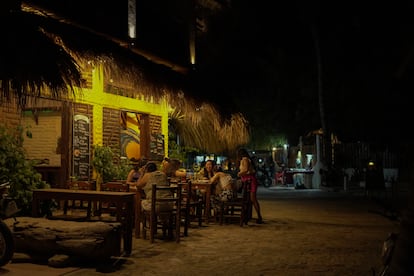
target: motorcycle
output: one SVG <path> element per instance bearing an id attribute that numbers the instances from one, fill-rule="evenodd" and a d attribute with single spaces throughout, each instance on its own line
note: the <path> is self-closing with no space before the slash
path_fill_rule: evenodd
<path id="1" fill-rule="evenodd" d="M 259 184 L 264 186 L 265 187 L 270 187 L 272 184 L 272 177 L 270 176 L 270 172 L 266 171 L 268 170 L 266 169 L 259 168 L 256 173 L 257 181 L 258 179 Z"/>
<path id="2" fill-rule="evenodd" d="M 5 265 L 9 263 L 13 256 L 15 247 L 14 240 L 12 233 L 8 225 L 4 221 L 5 219 L 13 217 L 14 219 L 14 225 L 18 223 L 15 216 L 20 210 L 18 208 L 15 201 L 9 197 L 8 192 L 10 188 L 9 181 L 4 183 L 0 184 L 0 237 L 0 267 Z"/>
<path id="3" fill-rule="evenodd" d="M 372 275 L 375 276 L 385 276 L 389 275 L 389 272 L 388 272 L 391 261 L 393 254 L 396 242 L 398 237 L 398 233 L 397 233 L 391 232 L 393 233 L 389 233 L 388 237 L 384 240 L 382 247 L 381 255 L 382 265 L 381 269 L 377 274 L 375 270 L 376 269 L 372 269 Z"/>

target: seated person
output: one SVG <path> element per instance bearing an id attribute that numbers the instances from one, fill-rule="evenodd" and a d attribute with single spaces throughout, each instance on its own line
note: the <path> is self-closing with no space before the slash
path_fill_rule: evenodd
<path id="1" fill-rule="evenodd" d="M 164 172 L 157 170 L 156 164 L 150 161 L 145 167 L 144 173 L 142 177 L 138 180 L 137 185 L 137 189 L 142 189 L 145 194 L 145 199 L 141 200 L 141 205 L 143 209 L 149 211 L 151 208 L 152 184 L 156 184 L 158 186 L 170 186 L 166 175 Z M 173 210 L 173 205 L 169 202 L 165 202 L 167 203 L 160 204 L 156 206 L 156 211 L 164 211 Z M 157 193 L 157 197 L 172 197 L 171 193 L 167 192 L 161 194 Z"/>
<path id="2" fill-rule="evenodd" d="M 204 167 L 197 173 L 197 179 L 206 179 L 204 180 L 211 179 L 214 175 L 214 171 L 215 165 L 213 160 L 207 160 L 205 163 Z"/>
<path id="3" fill-rule="evenodd" d="M 126 182 L 129 186 L 129 190 L 131 191 L 135 191 L 136 189 L 136 185 L 138 180 L 143 173 L 144 166 L 146 163 L 146 161 L 142 160 L 134 159 L 136 158 L 131 158 L 131 163 L 129 164 L 133 165 L 133 167 L 128 174 L 126 181 Z"/>
<path id="4" fill-rule="evenodd" d="M 172 159 L 165 157 L 162 163 L 162 171 L 167 177 L 168 178 L 185 178 L 187 175 L 187 173 L 185 169 L 180 168 L 181 164 L 180 160 L 176 159 Z"/>
<path id="5" fill-rule="evenodd" d="M 228 201 L 232 199 L 234 194 L 236 191 L 236 186 L 234 181 L 231 175 L 227 173 L 221 172 L 223 171 L 217 171 L 211 179 L 210 177 L 210 183 L 215 184 L 214 200 L 217 201 Z"/>

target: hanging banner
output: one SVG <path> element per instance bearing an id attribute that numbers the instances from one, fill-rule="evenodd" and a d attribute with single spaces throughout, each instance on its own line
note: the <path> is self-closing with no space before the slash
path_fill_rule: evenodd
<path id="1" fill-rule="evenodd" d="M 72 176 L 79 180 L 89 180 L 90 164 L 90 120 L 88 116 L 81 114 L 74 115 L 73 132 L 73 172 Z"/>

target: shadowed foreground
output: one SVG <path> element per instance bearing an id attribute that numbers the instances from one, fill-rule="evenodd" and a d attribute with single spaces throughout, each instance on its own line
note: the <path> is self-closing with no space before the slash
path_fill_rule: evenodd
<path id="1" fill-rule="evenodd" d="M 43 271 L 41 275 L 185 275 L 372 275 L 372 269 L 378 272 L 381 266 L 381 246 L 389 232 L 398 230 L 398 222 L 392 221 L 381 215 L 383 209 L 374 202 L 361 197 L 344 197 L 334 193 L 321 196 L 317 193 L 300 192 L 292 198 L 284 196 L 283 191 L 269 190 L 259 196 L 265 224 L 257 225 L 253 222 L 242 228 L 235 224 L 221 226 L 214 223 L 190 229 L 188 237 L 183 237 L 180 244 L 169 241 L 156 240 L 152 245 L 148 240 L 135 239 L 131 256 L 113 260 L 114 264 L 94 265 L 61 269 L 51 268 L 49 274 Z M 19 275 L 11 273 L 23 263 L 12 263 L 4 268 L 5 275 Z"/>

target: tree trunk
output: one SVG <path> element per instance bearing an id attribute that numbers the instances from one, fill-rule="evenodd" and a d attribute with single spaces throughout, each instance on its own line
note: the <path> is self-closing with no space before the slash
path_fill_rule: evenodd
<path id="1" fill-rule="evenodd" d="M 321 158 L 322 162 L 330 167 L 331 163 L 331 145 L 330 132 L 327 125 L 325 109 L 324 104 L 323 85 L 322 78 L 322 62 L 320 50 L 319 39 L 315 24 L 312 24 L 311 29 L 313 42 L 314 42 L 315 51 L 317 67 L 318 87 L 318 91 L 319 109 L 322 131 L 323 131 L 322 138 L 323 136 L 322 143 Z"/>
<path id="2" fill-rule="evenodd" d="M 51 220 L 44 218 L 16 217 L 18 223 L 13 226 L 14 218 L 6 219 L 5 222 L 9 227 L 13 234 L 15 241 L 15 252 L 24 253 L 38 259 L 40 257 L 46 260 L 55 255 L 65 255 L 78 257 L 84 260 L 98 261 L 99 260 L 107 259 L 113 256 L 119 256 L 121 251 L 121 224 L 116 222 L 112 223 L 100 222 L 80 222 L 57 220 Z"/>

